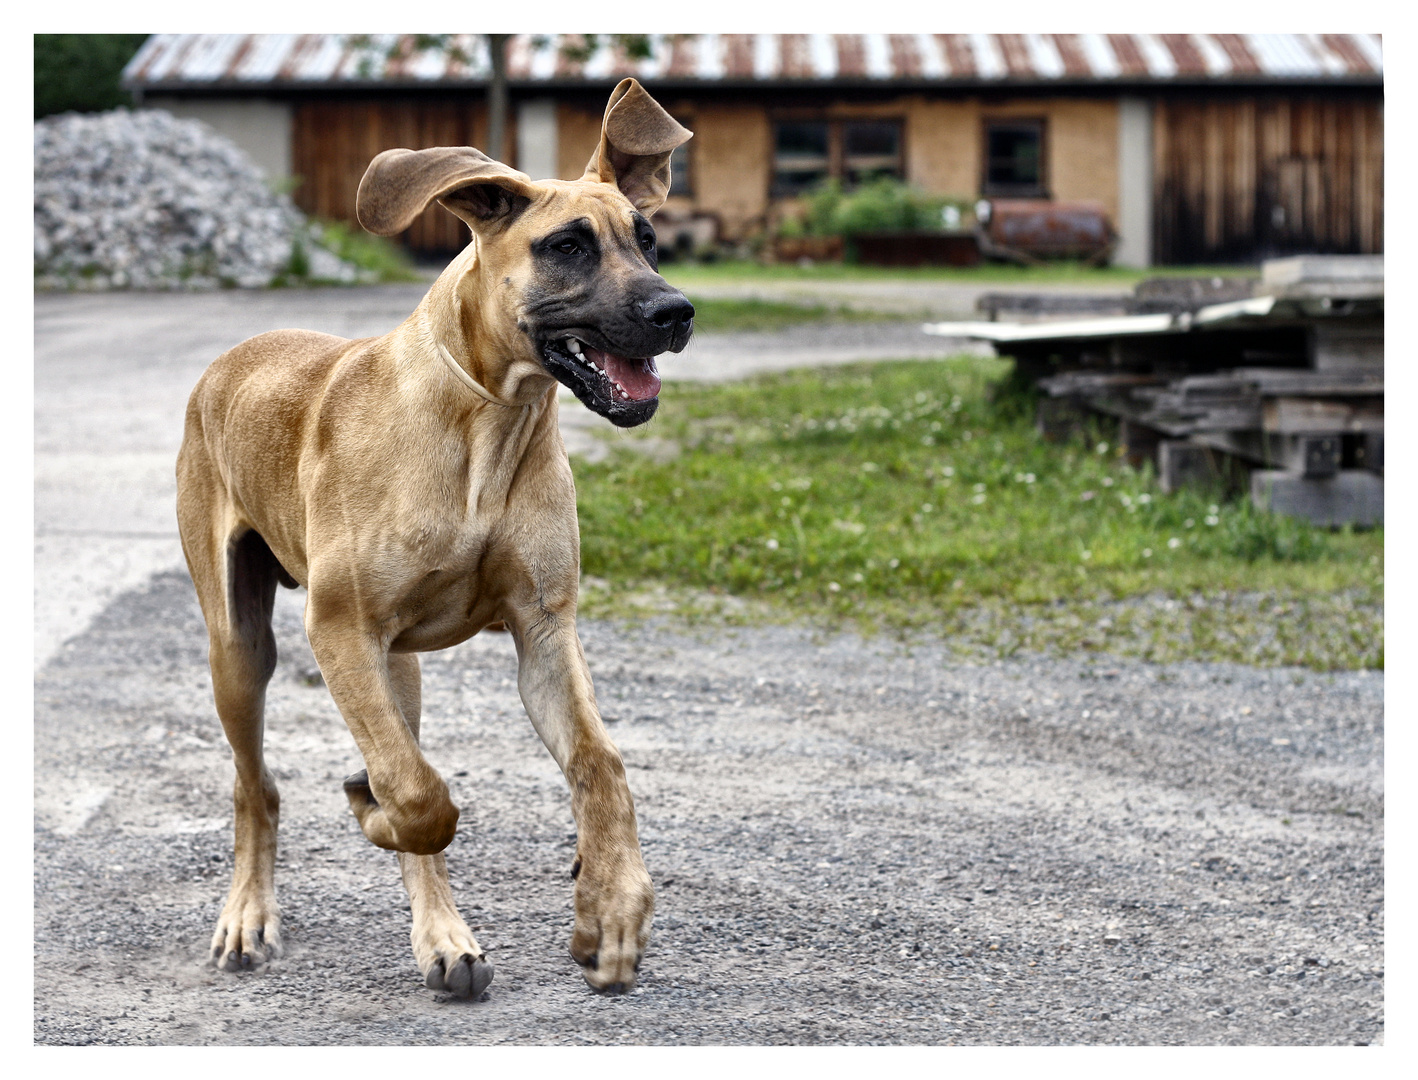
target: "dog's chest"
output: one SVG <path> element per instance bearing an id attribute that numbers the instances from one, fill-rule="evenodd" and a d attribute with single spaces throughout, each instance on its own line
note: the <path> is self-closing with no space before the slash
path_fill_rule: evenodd
<path id="1" fill-rule="evenodd" d="M 392 646 L 397 651 L 423 651 L 448 647 L 466 639 L 490 622 L 497 621 L 502 592 L 495 575 L 488 572 L 489 554 L 497 561 L 484 536 L 473 542 L 442 550 L 434 560 L 416 560 L 416 564 L 407 568 L 402 588 L 394 605 L 393 620 L 398 630 Z"/>
<path id="2" fill-rule="evenodd" d="M 508 528 L 469 530 L 437 542 L 431 537 L 412 536 L 408 554 L 412 557 L 406 569 L 393 618 L 398 631 L 392 646 L 398 651 L 425 651 L 449 647 L 467 639 L 488 624 L 510 618 L 512 609 L 529 597 L 575 593 L 578 575 L 576 547 L 557 542 L 553 533 L 521 528 L 517 521 L 503 522 Z"/>

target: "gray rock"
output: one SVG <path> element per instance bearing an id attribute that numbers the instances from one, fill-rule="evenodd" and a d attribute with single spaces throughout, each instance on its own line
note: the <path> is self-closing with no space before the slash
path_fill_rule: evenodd
<path id="1" fill-rule="evenodd" d="M 264 287 L 289 270 L 297 245 L 304 251 L 308 277 L 336 281 L 358 281 L 357 269 L 319 246 L 319 235 L 286 195 L 273 191 L 263 174 L 237 146 L 199 122 L 178 119 L 160 110 L 120 110 L 95 115 L 63 114 L 34 123 L 34 272 L 36 289 L 197 289 L 227 286 Z"/>

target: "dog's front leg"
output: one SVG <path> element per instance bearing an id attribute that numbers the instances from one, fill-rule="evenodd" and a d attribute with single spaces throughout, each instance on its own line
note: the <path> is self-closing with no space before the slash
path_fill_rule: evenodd
<path id="1" fill-rule="evenodd" d="M 313 588 L 307 608 L 307 634 L 326 683 L 366 762 L 366 775 L 347 779 L 344 791 L 365 835 L 378 847 L 427 856 L 441 852 L 453 840 L 459 815 L 443 778 L 428 764 L 399 707 L 389 671 L 387 646 L 371 632 L 320 618 L 321 604 Z"/>
<path id="2" fill-rule="evenodd" d="M 456 997 L 478 997 L 493 979 L 494 969 L 456 907 L 444 854 L 418 855 L 400 852 L 397 857 L 411 907 L 411 941 L 415 957 L 429 989 L 450 991 Z M 392 654 L 388 658 L 391 681 L 402 713 L 415 738 L 419 736 L 421 721 L 421 677 L 417 654 Z"/>
<path id="3" fill-rule="evenodd" d="M 577 833 L 576 859 L 573 866 L 575 925 L 570 951 L 593 989 L 615 993 L 631 990 L 648 940 L 654 904 L 654 891 L 640 852 L 634 807 L 621 757 L 605 730 L 596 705 L 591 678 L 572 619 L 543 617 L 538 621 L 513 627 L 519 658 L 519 689 L 532 723 L 567 778 Z"/>

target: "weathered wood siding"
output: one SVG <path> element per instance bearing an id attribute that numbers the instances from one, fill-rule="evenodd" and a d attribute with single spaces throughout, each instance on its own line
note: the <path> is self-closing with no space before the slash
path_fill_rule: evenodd
<path id="1" fill-rule="evenodd" d="M 1298 253 L 1381 253 L 1383 249 L 1383 114 L 1380 100 L 1297 94 L 1259 94 L 1240 98 L 1233 95 L 1163 99 L 1156 104 L 1154 127 L 1154 251 L 1158 263 L 1183 263 L 1243 260 Z"/>
<path id="2" fill-rule="evenodd" d="M 480 101 L 461 102 L 455 99 L 403 99 L 399 98 L 316 100 L 296 103 L 292 128 L 292 172 L 299 182 L 292 197 L 305 213 L 356 224 L 356 198 L 359 182 L 372 158 L 383 150 L 399 147 L 417 149 L 438 146 L 482 146 L 486 137 L 485 111 Z M 417 253 L 443 256 L 462 249 L 468 241 L 468 226 L 435 203 L 399 238 Z M 509 123 L 508 146 L 515 146 L 515 125 Z"/>

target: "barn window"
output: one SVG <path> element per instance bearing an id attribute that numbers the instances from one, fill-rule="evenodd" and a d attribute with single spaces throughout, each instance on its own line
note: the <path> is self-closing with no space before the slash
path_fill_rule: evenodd
<path id="1" fill-rule="evenodd" d="M 796 194 L 814 186 L 830 176 L 831 156 L 831 133 L 829 123 L 821 121 L 791 121 L 777 124 L 775 134 L 774 193 L 787 195 Z"/>
<path id="2" fill-rule="evenodd" d="M 843 166 L 844 180 L 850 186 L 872 177 L 885 175 L 900 178 L 903 174 L 901 148 L 901 124 L 894 121 L 853 121 L 842 123 Z"/>
<path id="3" fill-rule="evenodd" d="M 799 194 L 830 178 L 839 179 L 848 188 L 874 176 L 904 176 L 900 120 L 846 120 L 792 119 L 776 122 L 773 194 L 789 196 Z"/>
<path id="4" fill-rule="evenodd" d="M 673 150 L 670 163 L 671 176 L 668 194 L 672 196 L 693 196 L 691 160 L 693 139 Z M 681 115 L 673 118 L 687 129 L 693 131 L 693 124 L 690 118 Z"/>
<path id="5" fill-rule="evenodd" d="M 1012 120 L 986 121 L 984 135 L 984 152 L 985 172 L 981 192 L 988 196 L 1015 197 L 1047 197 L 1047 189 L 1044 165 L 1045 123 L 1041 120 Z"/>

